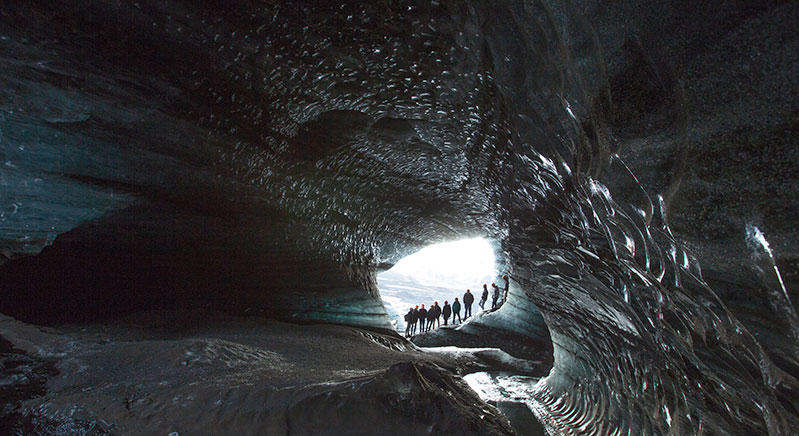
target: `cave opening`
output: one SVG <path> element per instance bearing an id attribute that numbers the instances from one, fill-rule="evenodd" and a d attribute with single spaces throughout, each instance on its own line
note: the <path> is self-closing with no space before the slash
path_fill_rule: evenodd
<path id="1" fill-rule="evenodd" d="M 445 301 L 453 302 L 455 298 L 461 299 L 467 288 L 479 297 L 481 285 L 495 280 L 496 270 L 496 260 L 493 247 L 489 241 L 483 238 L 471 238 L 430 245 L 400 260 L 391 268 L 377 275 L 378 286 L 383 302 L 392 324 L 400 333 L 405 331 L 404 315 L 410 307 L 425 305 L 427 307 L 437 300 L 442 307 Z"/>

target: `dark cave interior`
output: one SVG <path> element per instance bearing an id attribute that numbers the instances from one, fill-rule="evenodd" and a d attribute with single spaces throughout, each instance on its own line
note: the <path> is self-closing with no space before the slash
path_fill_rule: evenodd
<path id="1" fill-rule="evenodd" d="M 55 381 L 26 401 L 8 400 L 16 416 L 40 433 L 110 423 L 107 434 L 133 434 L 146 415 L 163 417 L 145 431 L 166 431 L 172 423 L 189 433 L 207 420 L 168 408 L 169 398 L 204 398 L 205 390 L 141 394 L 132 381 L 98 397 L 73 398 L 67 393 L 111 384 L 114 379 L 84 379 L 74 362 L 95 359 L 94 334 L 113 342 L 113 353 L 127 356 L 122 337 L 167 360 L 196 339 L 170 336 L 186 327 L 153 314 L 173 313 L 207 338 L 202 353 L 260 360 L 266 369 L 308 356 L 278 357 L 279 341 L 254 339 L 230 346 L 247 329 L 230 327 L 230 317 L 254 317 L 268 324 L 242 325 L 301 344 L 305 334 L 325 334 L 365 362 L 354 363 L 328 349 L 331 363 L 344 372 L 331 375 L 310 362 L 300 367 L 336 382 L 335 398 L 368 410 L 368 424 L 410 435 L 429 427 L 498 434 L 513 432 L 498 418 L 480 423 L 475 410 L 454 408 L 436 393 L 448 385 L 464 402 L 475 397 L 452 373 L 476 371 L 462 357 L 428 357 L 417 346 L 495 347 L 540 366 L 504 362 L 520 374 L 540 376 L 526 403 L 551 434 L 789 434 L 799 423 L 799 322 L 796 317 L 799 186 L 797 68 L 799 5 L 786 1 L 701 3 L 681 2 L 431 1 L 389 0 L 367 4 L 346 1 L 196 2 L 177 0 L 42 2 L 22 0 L 0 5 L 0 314 L 0 339 L 57 368 L 74 386 Z M 458 331 L 439 332 L 409 344 L 392 334 L 377 287 L 376 272 L 431 243 L 475 236 L 495 240 L 498 264 L 515 279 L 507 304 Z M 272 389 L 279 382 L 264 375 L 252 394 L 271 406 L 249 426 L 235 419 L 250 405 L 245 387 L 228 392 L 224 422 L 243 433 L 310 434 L 325 428 L 344 434 L 354 415 L 338 413 L 316 386 L 288 399 Z M 373 378 L 362 394 L 346 391 L 350 366 Z M 414 409 L 428 400 L 463 417 L 458 422 Z M 394 406 L 398 383 L 410 391 L 407 407 Z M 193 380 L 179 363 L 163 379 Z M 66 424 L 65 412 L 78 403 L 83 417 Z M 318 417 L 302 416 L 299 403 L 318 406 Z M 120 413 L 104 412 L 95 403 L 117 404 Z M 478 362 L 502 360 L 485 351 Z M 407 355 L 429 363 L 407 366 Z M 61 330 L 43 337 L 38 326 Z M 70 352 L 65 337 L 83 345 Z M 119 379 L 146 372 L 138 366 Z M 396 416 L 414 416 L 409 427 Z"/>

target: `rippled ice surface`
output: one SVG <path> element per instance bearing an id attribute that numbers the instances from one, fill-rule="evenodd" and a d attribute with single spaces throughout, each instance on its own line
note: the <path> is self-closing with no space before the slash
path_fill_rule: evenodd
<path id="1" fill-rule="evenodd" d="M 533 399 L 536 385 L 541 379 L 537 377 L 522 376 L 499 372 L 476 372 L 463 377 L 469 386 L 485 401 L 495 405 L 508 417 L 517 433 L 521 436 L 543 436 L 545 429 L 552 434 L 556 434 L 551 426 L 541 424 L 542 419 L 546 419 L 546 415 L 541 413 L 540 405 Z M 526 408 L 535 418 L 519 411 L 521 407 Z"/>
<path id="2" fill-rule="evenodd" d="M 477 372 L 479 373 L 468 374 L 463 377 L 470 387 L 478 393 L 480 397 L 487 401 L 504 401 L 509 400 L 528 404 L 532 407 L 534 403 L 530 400 L 535 392 L 534 385 L 539 382 L 540 378 L 536 377 L 520 376 L 504 373 Z"/>
<path id="3" fill-rule="evenodd" d="M 27 149 L 5 147 L 4 179 L 29 188 L 15 189 L 1 218 L 24 252 L 34 252 L 57 233 L 126 202 L 103 190 L 87 195 L 84 183 L 37 181 L 33 174 L 74 174 L 176 195 L 217 191 L 233 205 L 251 202 L 286 214 L 286 244 L 304 244 L 302 251 L 356 266 L 384 260 L 418 242 L 482 230 L 501 241 L 512 275 L 544 316 L 556 348 L 553 374 L 539 382 L 497 375 L 488 394 L 534 398 L 559 434 L 788 434 L 797 427 L 794 393 L 758 343 L 707 285 L 694 255 L 670 232 L 667 193 L 648 193 L 622 160 L 609 152 L 619 145 L 604 139 L 602 102 L 587 86 L 609 80 L 595 29 L 573 2 L 509 2 L 442 5 L 438 2 L 363 3 L 317 9 L 304 2 L 192 14 L 166 1 L 152 3 L 154 11 L 143 16 L 148 32 L 172 49 L 161 54 L 181 56 L 186 65 L 144 65 L 141 84 L 160 76 L 190 99 L 165 112 L 153 111 L 153 99 L 126 85 L 136 74 L 135 66 L 113 81 L 103 70 L 114 71 L 94 34 L 87 36 L 92 73 L 88 75 L 57 55 L 45 62 L 62 38 L 47 34 L 35 69 L 88 78 L 71 93 L 54 87 L 52 96 L 42 96 L 41 80 L 22 64 L 2 76 L 16 86 L 17 113 L 3 122 L 4 142 L 29 144 Z M 116 126 L 129 123 L 128 112 L 143 121 L 124 131 L 144 153 L 131 157 L 128 142 L 100 136 L 91 154 L 79 126 L 87 122 Z M 598 179 L 601 172 L 612 173 L 627 192 L 619 196 Z M 785 293 L 777 287 L 773 296 L 796 332 L 795 313 L 783 302 Z M 25 199 L 57 197 L 44 209 Z M 63 204 L 60 214 L 51 217 L 39 210 L 56 211 L 52 203 Z M 405 302 L 398 288 L 385 299 Z M 26 228 L 38 216 L 40 235 Z M 347 310 L 357 314 L 364 306 L 358 299 Z M 319 137 L 327 138 L 314 150 L 306 145 Z M 761 253 L 769 274 L 780 274 Z"/>

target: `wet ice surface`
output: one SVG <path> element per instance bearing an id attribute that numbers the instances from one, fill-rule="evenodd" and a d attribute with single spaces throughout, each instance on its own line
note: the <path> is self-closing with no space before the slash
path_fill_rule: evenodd
<path id="1" fill-rule="evenodd" d="M 545 436 L 545 431 L 538 419 L 546 419 L 546 415 L 536 416 L 535 411 L 543 411 L 534 396 L 536 385 L 541 379 L 541 363 L 516 358 L 497 348 L 471 348 L 448 346 L 422 348 L 425 352 L 450 356 L 456 362 L 467 362 L 462 369 L 464 381 L 478 394 L 481 399 L 498 408 L 510 422 L 518 436 Z"/>
<path id="2" fill-rule="evenodd" d="M 20 411 L 51 432 L 69 434 L 87 426 L 115 434 L 146 435 L 176 431 L 183 434 L 318 434 L 322 431 L 364 433 L 363 427 L 382 434 L 419 434 L 419 425 L 464 431 L 477 424 L 464 422 L 475 415 L 468 409 L 476 404 L 465 385 L 460 385 L 448 368 L 460 364 L 446 355 L 422 352 L 395 335 L 340 326 L 300 326 L 256 319 L 215 317 L 207 313 L 152 313 L 112 324 L 44 329 L 1 316 L 0 334 L 28 353 L 53 364 L 58 372 L 47 377 L 47 387 L 22 405 Z M 498 414 L 490 411 L 492 434 L 507 434 Z M 405 412 L 421 406 L 420 419 L 401 418 Z M 380 401 L 395 397 L 403 401 L 395 402 L 397 416 L 385 408 L 395 407 Z M 461 406 L 447 406 L 453 397 L 460 397 Z M 360 421 L 353 424 L 353 412 Z M 401 420 L 391 426 L 385 422 Z"/>
<path id="3" fill-rule="evenodd" d="M 544 436 L 552 433 L 555 429 L 547 428 L 550 433 L 546 433 L 545 427 L 540 423 L 537 411 L 541 410 L 539 404 L 534 400 L 535 396 L 536 385 L 541 379 L 537 377 L 520 376 L 508 373 L 488 372 L 479 372 L 466 375 L 463 378 L 476 393 L 485 401 L 498 407 L 508 418 L 519 436 Z M 546 414 L 541 417 L 546 418 Z"/>
<path id="4" fill-rule="evenodd" d="M 464 376 L 464 380 L 486 401 L 513 401 L 528 404 L 533 396 L 535 384 L 539 382 L 540 377 L 528 377 L 505 373 L 478 372 L 470 374 Z"/>
<path id="5" fill-rule="evenodd" d="M 502 241 L 507 261 L 522 290 L 517 296 L 535 303 L 542 311 L 555 343 L 555 370 L 532 390 L 500 376 L 495 383 L 499 393 L 531 395 L 558 434 L 789 434 L 797 427 L 795 379 L 775 367 L 759 343 L 706 284 L 696 258 L 670 229 L 667 185 L 644 186 L 620 156 L 609 154 L 624 145 L 651 156 L 680 154 L 679 146 L 649 152 L 628 144 L 605 143 L 603 96 L 586 86 L 605 86 L 614 67 L 638 71 L 637 64 L 606 64 L 602 51 L 624 41 L 629 30 L 607 36 L 605 48 L 597 41 L 604 30 L 570 2 L 476 3 L 462 10 L 431 2 L 399 2 L 391 12 L 378 5 L 352 3 L 334 10 L 316 9 L 307 3 L 265 5 L 254 9 L 190 10 L 175 2 L 143 2 L 125 6 L 122 23 L 96 18 L 85 10 L 61 11 L 70 27 L 37 22 L 12 2 L 2 10 L 9 18 L 1 44 L 10 58 L 1 74 L 8 87 L 0 122 L 3 143 L 0 182 L 9 201 L 0 213 L 5 245 L 12 252 L 33 253 L 78 222 L 127 205 L 127 196 L 75 181 L 74 177 L 181 197 L 190 212 L 208 192 L 220 193 L 219 215 L 245 203 L 280 211 L 291 224 L 287 245 L 307 234 L 308 253 L 350 266 L 395 259 L 422 242 L 481 230 Z M 221 339 L 196 342 L 145 341 L 119 349 L 144 358 L 157 346 L 170 356 L 151 362 L 196 368 L 198 374 L 214 366 L 244 368 L 242 354 L 288 372 L 288 380 L 301 381 L 275 350 L 260 353 Z M 664 124 L 654 130 L 668 143 L 688 144 L 667 132 L 688 130 L 683 98 L 675 98 L 673 109 L 643 117 Z M 146 47 L 153 44 L 139 35 L 153 36 L 164 46 L 136 66 L 135 59 L 118 59 L 119 46 Z M 784 298 L 779 271 L 765 255 L 763 273 L 776 284 L 765 299 Z M 55 352 L 80 354 L 72 361 L 78 374 L 85 356 L 99 354 L 97 346 L 83 344 Z M 711 131 L 738 134 L 739 120 L 724 113 Z M 645 33 L 649 23 L 621 15 L 609 20 Z M 782 303 L 777 313 L 796 332 L 796 312 Z M 641 53 L 624 57 L 649 59 L 661 52 L 640 47 Z M 358 323 L 359 317 L 327 318 L 324 311 L 315 319 Z M 680 16 L 680 8 L 656 8 L 656 14 Z M 608 172 L 620 195 L 596 177 Z M 656 68 L 652 76 L 669 78 L 672 67 Z M 65 27 L 77 32 L 75 39 L 51 32 Z M 354 375 L 364 367 L 338 368 L 339 374 Z M 716 90 L 703 88 L 671 97 L 702 91 L 718 101 Z M 14 22 L 15 18 L 36 36 L 22 35 Z M 722 83 L 715 69 L 705 79 Z M 294 350 L 317 358 L 319 351 Z M 102 391 L 104 379 L 88 387 Z M 53 75 L 69 82 L 60 88 Z M 358 313 L 360 299 L 347 312 Z M 654 171 L 671 178 L 673 171 Z"/>
<path id="6" fill-rule="evenodd" d="M 541 366 L 540 362 L 517 358 L 498 348 L 473 348 L 450 346 L 441 346 L 437 347 L 422 347 L 421 350 L 434 355 L 439 354 L 447 357 L 462 366 L 461 373 L 472 373 L 490 369 L 497 370 L 503 370 L 517 374 L 531 375 L 535 374 L 537 375 L 541 374 Z"/>

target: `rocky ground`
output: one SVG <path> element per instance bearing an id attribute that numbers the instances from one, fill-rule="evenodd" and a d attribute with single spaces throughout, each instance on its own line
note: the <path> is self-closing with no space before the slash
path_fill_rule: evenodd
<path id="1" fill-rule="evenodd" d="M 233 318 L 197 311 L 193 312 L 152 312 L 105 324 L 43 328 L 0 316 L 0 337 L 4 338 L 1 394 L 7 401 L 0 413 L 0 428 L 7 434 L 64 434 L 113 435 L 192 434 L 403 434 L 513 434 L 506 417 L 478 397 L 459 376 L 482 370 L 505 370 L 528 375 L 538 371 L 536 365 L 495 350 L 420 349 L 394 333 L 331 325 L 296 325 L 254 318 Z"/>

